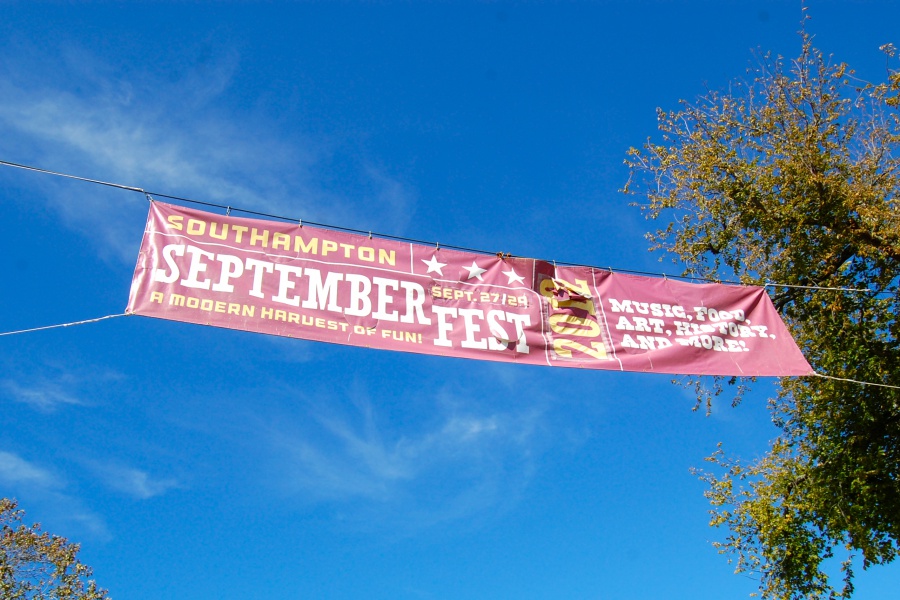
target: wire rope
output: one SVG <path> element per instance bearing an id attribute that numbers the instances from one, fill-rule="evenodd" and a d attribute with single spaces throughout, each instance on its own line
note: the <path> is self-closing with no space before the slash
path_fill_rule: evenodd
<path id="1" fill-rule="evenodd" d="M 126 190 L 141 193 L 151 202 L 157 197 L 198 205 L 223 209 L 228 214 L 235 211 L 250 215 L 303 224 L 301 219 L 293 218 L 173 195 L 148 191 L 142 188 L 78 176 L 23 164 L 0 160 L 0 165 Z M 331 230 L 341 231 L 412 243 L 440 247 L 440 243 L 393 235 L 385 234 L 315 222 L 306 221 L 306 224 Z M 663 273 L 606 267 L 611 272 L 618 272 L 632 274 L 734 285 L 747 285 L 742 282 L 676 275 Z M 93 323 L 108 319 L 127 316 L 131 313 L 122 313 L 97 318 L 7 332 L 0 332 L 1 337 Z M 797 289 L 882 294 L 889 293 L 865 288 L 853 288 L 789 284 L 766 282 L 762 287 L 779 287 Z M 855 380 L 814 373 L 818 377 L 832 380 L 899 390 L 900 386 Z M 505 253 L 496 253 L 478 249 L 443 244 L 444 248 L 487 255 L 496 254 L 503 256 L 513 256 Z M 559 262 L 559 264 L 570 266 L 589 266 L 576 263 Z M 558 261 L 545 261 L 556 265 Z"/>
<path id="2" fill-rule="evenodd" d="M 121 313 L 90 319 L 72 322 L 38 327 L 6 332 L 0 332 L 0 337 L 29 333 L 86 324 L 93 323 L 109 319 L 126 316 L 128 316 L 132 313 Z"/>
<path id="3" fill-rule="evenodd" d="M 152 202 L 155 197 L 225 210 L 227 215 L 234 211 L 253 216 L 309 225 L 326 229 L 429 246 L 441 247 L 449 249 L 486 255 L 499 255 L 516 258 L 523 258 L 511 254 L 448 244 L 339 226 L 295 218 L 184 197 L 146 190 L 138 187 L 98 180 L 45 169 L 23 164 L 0 160 L 0 165 L 12 167 L 140 193 Z M 744 286 L 749 285 L 743 282 L 695 276 L 675 275 L 662 272 L 655 272 L 613 267 L 609 266 L 602 269 L 621 273 L 690 281 Z M 889 294 L 890 292 L 861 288 L 837 287 L 766 282 L 759 287 L 791 288 L 824 291 L 836 291 L 856 293 L 869 293 L 878 295 Z M 554 260 L 538 259 L 544 262 L 574 267 L 591 267 L 592 265 Z"/>

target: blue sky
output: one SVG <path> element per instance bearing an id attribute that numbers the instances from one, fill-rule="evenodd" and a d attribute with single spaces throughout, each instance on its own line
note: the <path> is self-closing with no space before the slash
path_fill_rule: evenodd
<path id="1" fill-rule="evenodd" d="M 709 528 L 702 484 L 689 473 L 720 443 L 745 458 L 759 456 L 776 433 L 764 406 L 773 384 L 764 380 L 740 407 L 716 406 L 711 417 L 692 411 L 694 397 L 662 376 L 517 366 L 331 346 L 129 316 L 75 327 L 0 338 L 0 495 L 17 497 L 31 520 L 82 543 L 82 556 L 114 598 L 287 598 L 494 599 L 739 598 L 756 590 L 709 544 L 725 534 Z M 790 57 L 798 52 L 799 2 L 616 2 L 584 3 L 0 3 L 0 159 L 248 209 L 450 244 L 606 267 L 676 272 L 678 268 L 647 252 L 643 235 L 651 226 L 619 191 L 628 177 L 622 162 L 627 149 L 655 135 L 656 107 L 669 108 L 743 75 L 757 47 Z M 0 332 L 123 313 L 148 208 L 140 194 L 2 167 L 0 171 L 0 249 L 5 257 Z M 818 46 L 872 80 L 884 75 L 883 43 L 899 43 L 900 6 L 890 2 L 811 2 L 809 27 Z M 897 586 L 897 567 L 860 572 L 856 598 L 885 598 Z"/>

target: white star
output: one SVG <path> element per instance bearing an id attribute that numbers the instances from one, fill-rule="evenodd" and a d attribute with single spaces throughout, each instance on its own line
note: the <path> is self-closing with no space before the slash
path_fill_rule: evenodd
<path id="1" fill-rule="evenodd" d="M 518 275 L 512 268 L 508 271 L 502 273 L 508 277 L 508 283 L 511 284 L 515 282 L 522 284 L 524 284 L 524 277 Z"/>
<path id="2" fill-rule="evenodd" d="M 426 274 L 434 272 L 438 273 L 441 276 L 443 276 L 442 269 L 447 263 L 441 263 L 437 260 L 435 256 L 432 256 L 430 260 L 422 260 L 423 264 L 424 262 L 428 268 Z"/>
<path id="3" fill-rule="evenodd" d="M 484 281 L 481 275 L 487 271 L 481 268 L 479 268 L 474 260 L 471 266 L 466 266 L 462 267 L 469 272 L 469 276 L 466 279 L 476 278 L 480 281 Z"/>

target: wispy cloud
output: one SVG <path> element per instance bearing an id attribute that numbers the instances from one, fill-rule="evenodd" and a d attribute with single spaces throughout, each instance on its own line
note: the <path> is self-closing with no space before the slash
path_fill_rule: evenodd
<path id="1" fill-rule="evenodd" d="M 3 486 L 3 494 L 18 496 L 23 500 L 27 498 L 30 506 L 43 506 L 44 512 L 59 521 L 74 524 L 100 539 L 109 539 L 111 535 L 103 519 L 96 513 L 84 507 L 80 500 L 67 491 L 67 481 L 55 472 L 23 458 L 17 454 L 0 450 L 0 482 Z"/>
<path id="2" fill-rule="evenodd" d="M 15 454 L 0 450 L 0 481 L 9 486 L 27 485 L 50 489 L 55 489 L 63 487 L 61 479 L 49 471 L 35 465 Z"/>
<path id="3" fill-rule="evenodd" d="M 77 48 L 64 48 L 55 53 L 23 45 L 4 48 L 7 59 L 0 66 L 0 159 L 24 162 L 31 161 L 51 170 L 69 171 L 86 177 L 148 188 L 157 191 L 310 220 L 365 226 L 355 215 L 363 210 L 372 228 L 396 233 L 406 225 L 413 203 L 413 194 L 407 186 L 365 157 L 350 157 L 356 168 L 351 187 L 325 186 L 325 171 L 342 142 L 302 134 L 302 124 L 293 128 L 289 139 L 284 137 L 273 114 L 232 112 L 223 101 L 239 72 L 240 56 L 234 51 L 210 46 L 197 49 L 197 56 L 168 74 L 123 72 Z M 45 179 L 42 187 L 52 203 L 72 226 L 96 237 L 126 262 L 133 260 L 135 233 L 130 226 L 146 212 L 146 205 L 138 195 L 95 188 L 73 198 L 71 189 Z"/>
<path id="4" fill-rule="evenodd" d="M 371 402 L 357 393 L 353 411 L 342 414 L 334 410 L 312 409 L 303 424 L 269 426 L 264 434 L 272 450 L 272 477 L 283 491 L 305 501 L 354 503 L 361 509 L 355 514 L 364 515 L 371 509 L 378 512 L 378 522 L 404 527 L 422 527 L 472 516 L 487 510 L 498 510 L 516 498 L 529 479 L 543 444 L 540 436 L 544 414 L 541 408 L 486 411 L 463 403 L 438 401 L 440 415 L 428 424 L 403 431 L 385 422 L 385 415 L 379 415 Z"/>
<path id="5" fill-rule="evenodd" d="M 23 502 L 27 499 L 29 506 L 37 507 L 57 521 L 74 525 L 101 539 L 111 539 L 111 534 L 102 516 L 87 507 L 73 490 L 78 484 L 63 476 L 56 470 L 44 467 L 13 452 L 0 450 L 0 483 L 3 495 L 18 496 Z M 182 486 L 177 480 L 169 478 L 157 478 L 142 470 L 111 462 L 85 461 L 75 461 L 99 478 L 108 487 L 140 501 L 155 497 Z"/>
<path id="6" fill-rule="evenodd" d="M 180 487 L 179 481 L 171 478 L 157 478 L 140 469 L 111 463 L 90 462 L 89 467 L 108 487 L 137 499 L 143 500 L 159 496 L 172 489 Z"/>
<path id="7" fill-rule="evenodd" d="M 80 405 L 84 403 L 64 386 L 54 382 L 42 380 L 35 381 L 26 386 L 12 380 L 2 380 L 0 384 L 0 389 L 14 401 L 26 404 L 42 412 L 50 413 L 65 405 Z"/>
<path id="8" fill-rule="evenodd" d="M 0 400 L 6 398 L 29 406 L 34 409 L 44 413 L 52 413 L 70 406 L 86 406 L 97 403 L 97 386 L 107 386 L 124 378 L 121 374 L 101 366 L 86 364 L 77 359 L 63 359 L 56 355 L 38 363 L 21 359 L 16 356 L 9 356 L 0 363 L 8 372 L 13 372 L 19 375 L 16 379 L 8 378 L 0 380 Z M 92 401 L 87 401 L 85 397 L 91 397 Z"/>
<path id="9" fill-rule="evenodd" d="M 316 342 L 312 342 L 298 339 L 273 336 L 264 336 L 259 339 L 272 349 L 271 359 L 289 363 L 306 363 L 316 359 L 317 354 L 315 346 Z"/>

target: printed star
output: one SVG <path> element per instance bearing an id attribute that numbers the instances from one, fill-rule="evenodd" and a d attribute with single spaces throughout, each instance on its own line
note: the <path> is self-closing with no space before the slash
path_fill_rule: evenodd
<path id="1" fill-rule="evenodd" d="M 517 283 L 524 284 L 524 277 L 518 275 L 512 268 L 508 271 L 502 273 L 508 277 L 508 283 L 511 284 L 515 282 Z"/>
<path id="2" fill-rule="evenodd" d="M 447 263 L 441 263 L 437 260 L 435 256 L 432 256 L 430 260 L 422 260 L 423 264 L 424 262 L 428 268 L 426 274 L 434 272 L 440 274 L 438 275 L 443 276 L 442 269 Z"/>
<path id="3" fill-rule="evenodd" d="M 465 269 L 469 272 L 469 276 L 466 279 L 476 278 L 480 281 L 484 281 L 481 275 L 487 271 L 481 268 L 473 261 L 472 265 L 463 267 Z"/>

